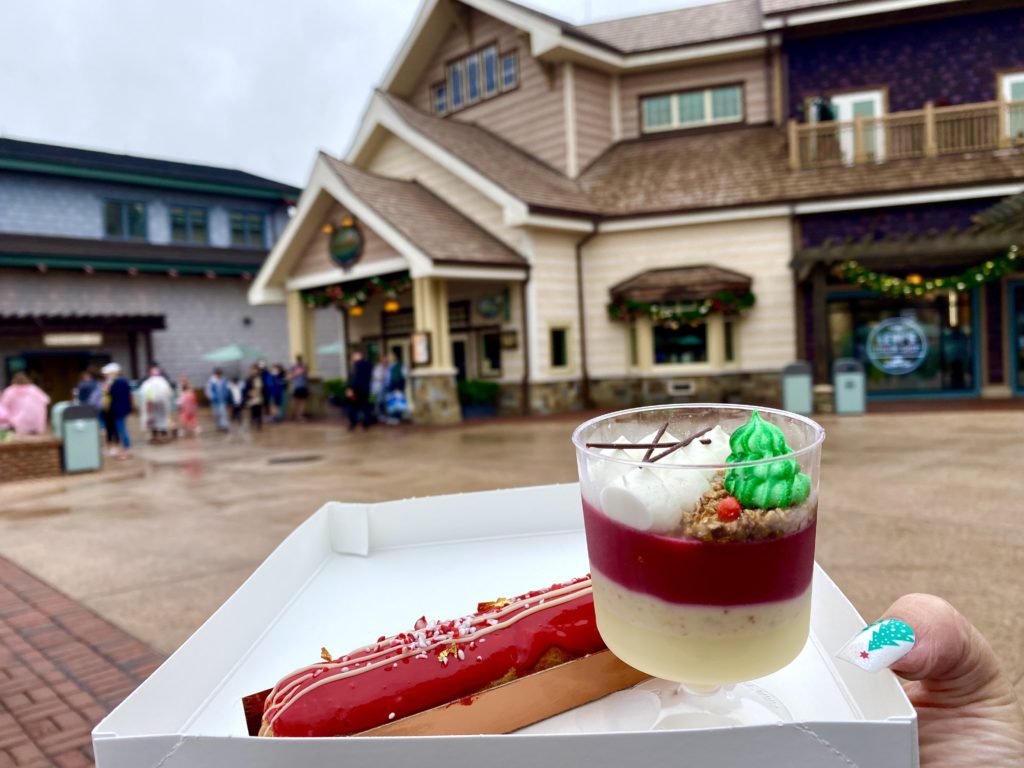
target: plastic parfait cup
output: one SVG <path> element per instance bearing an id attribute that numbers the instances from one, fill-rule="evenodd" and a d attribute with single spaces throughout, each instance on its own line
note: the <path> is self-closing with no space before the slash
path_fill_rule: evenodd
<path id="1" fill-rule="evenodd" d="M 574 431 L 598 627 L 607 646 L 626 663 L 657 678 L 699 686 L 714 686 L 759 678 L 784 667 L 798 655 L 808 638 L 820 459 L 824 430 L 809 418 L 778 410 L 735 405 L 693 404 L 642 408 L 607 414 L 584 423 Z"/>

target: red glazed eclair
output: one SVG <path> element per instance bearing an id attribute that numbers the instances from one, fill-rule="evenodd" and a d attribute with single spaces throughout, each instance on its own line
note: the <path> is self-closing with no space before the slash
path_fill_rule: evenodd
<path id="1" fill-rule="evenodd" d="M 260 736 L 310 737 L 351 735 L 480 692 L 494 686 L 605 648 L 597 630 L 589 576 L 509 599 L 479 604 L 477 614 L 439 623 L 420 618 L 411 631 L 392 636 L 338 658 L 300 669 L 281 680 L 266 699 Z"/>

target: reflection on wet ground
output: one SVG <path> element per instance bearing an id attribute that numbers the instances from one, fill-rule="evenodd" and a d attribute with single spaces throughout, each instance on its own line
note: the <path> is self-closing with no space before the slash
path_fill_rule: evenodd
<path id="1" fill-rule="evenodd" d="M 109 463 L 101 473 L 0 486 L 0 552 L 165 653 L 183 641 L 251 572 L 291 530 L 327 500 L 370 501 L 576 480 L 576 464 L 568 437 L 582 415 L 553 418 L 480 422 L 453 428 L 383 427 L 351 434 L 339 423 L 267 426 L 262 433 L 223 436 L 215 433 L 162 446 L 140 446 L 133 461 Z M 990 638 L 1021 688 L 1024 671 L 1024 617 L 1017 606 L 1024 587 L 1024 516 L 1019 515 L 1021 480 L 1010 468 L 1019 465 L 1019 435 L 1024 433 L 1024 410 L 987 412 L 891 413 L 845 418 L 828 417 L 819 518 L 818 559 L 866 617 L 874 617 L 902 592 L 925 591 L 943 595 L 967 613 Z"/>

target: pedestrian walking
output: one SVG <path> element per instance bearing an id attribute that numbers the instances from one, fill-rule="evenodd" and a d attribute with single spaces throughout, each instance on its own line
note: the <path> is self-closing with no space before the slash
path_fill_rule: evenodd
<path id="1" fill-rule="evenodd" d="M 230 400 L 231 416 L 231 421 L 241 425 L 245 402 L 244 387 L 243 383 L 237 375 L 229 381 L 227 386 Z"/>
<path id="2" fill-rule="evenodd" d="M 394 353 L 389 353 L 387 357 L 389 368 L 386 398 L 386 411 L 388 422 L 392 424 L 401 422 L 408 414 L 408 402 L 405 392 L 406 384 L 405 369 Z"/>
<path id="3" fill-rule="evenodd" d="M 254 364 L 251 369 L 244 388 L 245 407 L 249 410 L 250 426 L 258 430 L 262 430 L 264 404 L 265 398 L 263 376 L 259 365 Z"/>
<path id="4" fill-rule="evenodd" d="M 376 419 L 383 421 L 386 417 L 386 396 L 389 386 L 389 367 L 386 357 L 382 352 L 371 370 L 370 398 L 373 405 L 373 412 Z"/>
<path id="5" fill-rule="evenodd" d="M 228 384 L 220 368 L 215 368 L 208 380 L 204 389 L 206 397 L 211 406 L 217 430 L 225 433 L 229 429 L 228 414 L 228 409 L 231 402 L 231 392 Z"/>
<path id="6" fill-rule="evenodd" d="M 94 371 L 89 368 L 82 372 L 78 385 L 73 392 L 75 402 L 79 404 L 88 405 L 96 409 L 98 414 L 101 409 L 103 393 L 102 382 L 98 381 Z"/>
<path id="7" fill-rule="evenodd" d="M 362 423 L 363 429 L 368 431 L 371 421 L 371 411 L 370 394 L 372 374 L 372 367 L 369 361 L 365 359 L 362 351 L 357 349 L 352 352 L 346 396 L 348 400 L 349 431 L 354 430 L 358 424 Z"/>
<path id="8" fill-rule="evenodd" d="M 187 376 L 182 376 L 179 381 L 179 391 L 176 403 L 178 411 L 178 424 L 181 434 L 192 437 L 198 436 L 199 432 L 198 411 L 198 400 Z"/>
<path id="9" fill-rule="evenodd" d="M 114 456 L 120 459 L 127 459 L 131 457 L 131 441 L 127 426 L 127 419 L 133 409 L 133 398 L 131 388 L 127 380 L 122 375 L 120 366 L 116 363 L 109 363 L 101 369 L 108 383 L 106 390 L 106 408 L 121 446 L 120 450 L 115 449 Z"/>
<path id="10" fill-rule="evenodd" d="M 172 402 L 174 393 L 172 388 L 158 366 L 154 365 L 149 368 L 149 377 L 140 385 L 139 392 L 142 403 L 142 415 L 143 425 L 151 434 L 151 442 L 165 442 L 170 439 L 170 426 Z"/>
<path id="11" fill-rule="evenodd" d="M 5 420 L 16 434 L 43 434 L 46 430 L 47 407 L 51 399 L 43 390 L 33 383 L 24 372 L 18 371 L 12 378 L 11 384 L 0 395 L 0 407 L 5 413 Z"/>
<path id="12" fill-rule="evenodd" d="M 272 393 L 272 397 L 275 422 L 280 422 L 284 420 L 287 412 L 288 378 L 284 366 L 280 364 L 274 364 L 271 368 L 271 378 L 273 382 Z"/>
<path id="13" fill-rule="evenodd" d="M 308 383 L 308 372 L 301 355 L 296 355 L 295 363 L 288 372 L 288 379 L 291 387 L 290 400 L 294 405 L 293 418 L 298 421 L 305 420 L 306 404 L 309 396 Z"/>

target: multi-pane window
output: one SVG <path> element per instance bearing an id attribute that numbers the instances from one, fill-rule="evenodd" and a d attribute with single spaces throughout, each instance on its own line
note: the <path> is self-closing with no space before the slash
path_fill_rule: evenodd
<path id="1" fill-rule="evenodd" d="M 230 213 L 231 242 L 233 246 L 251 248 L 265 248 L 264 221 L 264 214 L 260 213 L 235 211 Z"/>
<path id="2" fill-rule="evenodd" d="M 206 209 L 200 207 L 172 206 L 170 209 L 171 239 L 175 242 L 203 244 L 208 243 L 208 232 L 207 213 Z"/>
<path id="3" fill-rule="evenodd" d="M 496 44 L 491 44 L 449 63 L 446 68 L 445 81 L 431 85 L 431 93 L 433 108 L 436 114 L 445 114 L 495 96 L 504 91 L 514 88 L 518 83 L 518 66 L 515 52 L 500 54 Z"/>
<path id="4" fill-rule="evenodd" d="M 641 100 L 643 131 L 650 132 L 743 121 L 743 90 L 741 85 L 726 86 L 645 97 Z"/>
<path id="5" fill-rule="evenodd" d="M 708 349 L 707 326 L 703 321 L 693 325 L 685 324 L 675 328 L 658 325 L 653 328 L 654 346 L 654 364 L 665 364 L 708 362 Z"/>
<path id="6" fill-rule="evenodd" d="M 489 331 L 481 334 L 480 339 L 480 372 L 483 377 L 496 377 L 501 375 L 501 331 Z"/>
<path id="7" fill-rule="evenodd" d="M 146 239 L 146 208 L 144 203 L 140 202 L 114 201 L 104 201 L 104 232 L 107 237 L 131 239 Z"/>
<path id="8" fill-rule="evenodd" d="M 501 86 L 503 91 L 514 89 L 518 84 L 518 63 L 516 51 L 501 55 Z"/>
<path id="9" fill-rule="evenodd" d="M 483 68 L 482 72 L 483 78 L 483 91 L 485 98 L 494 95 L 499 91 L 498 82 L 498 56 L 496 46 L 489 46 L 483 50 L 481 55 Z"/>

